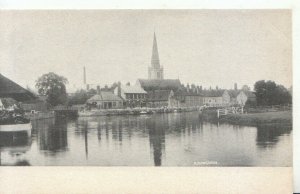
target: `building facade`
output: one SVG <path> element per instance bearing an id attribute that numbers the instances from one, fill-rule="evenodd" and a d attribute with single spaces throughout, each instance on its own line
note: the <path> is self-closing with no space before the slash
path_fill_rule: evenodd
<path id="1" fill-rule="evenodd" d="M 241 90 L 237 96 L 236 99 L 237 104 L 242 105 L 240 106 L 244 106 L 248 100 L 253 102 L 256 103 L 256 96 L 253 92 L 249 91 L 245 91 Z"/>
<path id="2" fill-rule="evenodd" d="M 152 90 L 154 91 L 150 91 L 146 94 L 148 95 L 147 102 L 147 107 L 156 108 L 170 107 L 170 101 L 174 99 L 172 98 L 174 94 L 172 90 Z"/>
<path id="3" fill-rule="evenodd" d="M 118 109 L 123 108 L 123 101 L 120 97 L 116 95 L 112 92 L 106 91 L 100 91 L 95 95 L 91 97 L 91 98 L 87 100 L 87 105 L 91 107 L 91 108 L 104 109 Z"/>
<path id="4" fill-rule="evenodd" d="M 215 107 L 229 106 L 231 101 L 231 98 L 227 90 L 208 90 L 203 92 L 203 104 L 208 106 Z"/>
<path id="5" fill-rule="evenodd" d="M 142 107 L 146 106 L 146 104 L 147 92 L 142 88 L 136 85 L 134 86 L 127 85 L 123 85 L 119 84 L 114 90 L 114 94 L 118 96 L 123 99 L 123 103 L 124 107 L 128 107 L 132 108 L 137 107 Z"/>

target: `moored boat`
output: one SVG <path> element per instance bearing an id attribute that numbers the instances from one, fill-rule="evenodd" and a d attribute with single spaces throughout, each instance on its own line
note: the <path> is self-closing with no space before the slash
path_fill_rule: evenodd
<path id="1" fill-rule="evenodd" d="M 140 114 L 147 114 L 147 111 L 140 111 Z"/>
<path id="2" fill-rule="evenodd" d="M 28 135 L 31 135 L 31 132 L 32 126 L 30 122 L 29 123 L 15 124 L 10 124 L 0 125 L 0 132 L 17 132 L 26 131 Z"/>

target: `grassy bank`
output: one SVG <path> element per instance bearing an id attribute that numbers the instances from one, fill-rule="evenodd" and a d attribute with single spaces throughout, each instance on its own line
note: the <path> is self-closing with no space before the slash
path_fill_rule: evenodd
<path id="1" fill-rule="evenodd" d="M 272 124 L 292 124 L 292 111 L 281 111 L 277 112 L 271 112 L 259 113 L 239 114 L 233 114 L 222 116 L 219 120 L 219 121 L 224 122 L 233 123 L 231 124 L 248 125 L 253 125 Z"/>

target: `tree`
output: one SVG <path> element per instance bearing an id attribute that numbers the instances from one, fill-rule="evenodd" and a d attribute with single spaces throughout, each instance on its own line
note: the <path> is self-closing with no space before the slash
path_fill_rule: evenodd
<path id="1" fill-rule="evenodd" d="M 257 101 L 257 105 L 274 105 L 287 104 L 292 103 L 292 98 L 290 94 L 287 89 L 283 86 L 281 85 L 277 85 L 275 82 L 271 81 L 259 80 L 261 81 L 257 81 L 254 86 L 254 89 L 256 93 Z"/>
<path id="2" fill-rule="evenodd" d="M 68 81 L 65 77 L 61 76 L 58 75 L 52 72 L 45 74 L 38 78 L 36 82 L 36 88 L 38 89 L 38 93 L 41 95 L 46 95 L 47 97 L 47 101 L 51 107 L 52 106 L 61 105 L 66 104 L 67 100 L 66 86 L 64 85 L 68 83 Z"/>

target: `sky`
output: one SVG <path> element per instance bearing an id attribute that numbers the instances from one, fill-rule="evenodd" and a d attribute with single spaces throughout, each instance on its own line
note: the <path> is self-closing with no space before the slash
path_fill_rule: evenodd
<path id="1" fill-rule="evenodd" d="M 82 87 L 83 81 L 83 66 L 86 67 L 87 83 L 103 86 L 118 81 L 135 83 L 137 78 L 148 78 L 148 67 L 151 63 L 151 56 L 154 31 L 156 33 L 160 62 L 164 69 L 164 78 L 179 79 L 183 83 L 202 85 L 204 88 L 215 87 L 231 89 L 236 81 L 239 87 L 246 84 L 253 88 L 254 83 L 259 80 L 272 80 L 287 87 L 292 86 L 292 25 L 291 12 L 287 10 L 76 10 L 44 10 L 36 11 L 22 10 L 16 11 L 0 10 L 0 73 L 6 76 L 24 87 L 28 86 L 33 89 L 37 78 L 45 73 L 52 72 L 65 76 L 69 82 L 67 89 L 72 90 Z"/>

